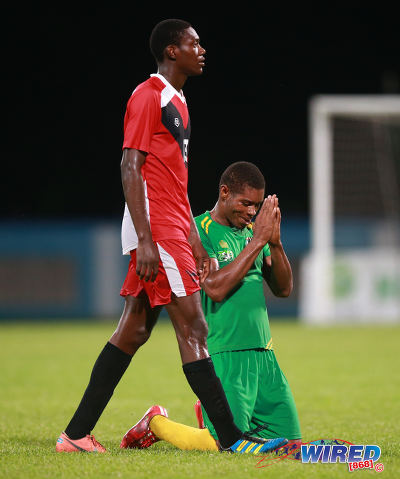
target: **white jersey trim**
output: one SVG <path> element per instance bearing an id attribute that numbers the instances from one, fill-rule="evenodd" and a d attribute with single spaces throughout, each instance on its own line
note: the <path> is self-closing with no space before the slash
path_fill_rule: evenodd
<path id="1" fill-rule="evenodd" d="M 165 85 L 166 87 L 162 90 L 161 95 L 161 108 L 162 108 L 167 105 L 172 98 L 176 95 L 182 102 L 182 103 L 186 104 L 186 100 L 183 94 L 182 89 L 179 93 L 161 74 L 157 73 L 156 74 L 152 74 L 149 76 L 159 78 Z"/>
<path id="2" fill-rule="evenodd" d="M 122 251 L 123 255 L 129 255 L 131 250 L 137 249 L 138 243 L 138 238 L 126 201 L 125 203 L 124 215 L 122 222 L 121 233 Z M 147 185 L 145 180 L 144 182 L 145 204 L 148 219 L 150 225 L 149 202 L 147 192 Z"/>

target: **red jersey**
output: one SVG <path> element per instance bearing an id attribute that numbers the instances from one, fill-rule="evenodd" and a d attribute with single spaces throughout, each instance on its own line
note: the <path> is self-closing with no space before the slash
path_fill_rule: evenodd
<path id="1" fill-rule="evenodd" d="M 123 148 L 133 148 L 147 153 L 146 159 L 141 170 L 145 186 L 146 204 L 153 241 L 172 239 L 187 240 L 190 228 L 190 207 L 187 195 L 188 169 L 188 146 L 190 134 L 190 120 L 186 101 L 182 93 L 177 91 L 161 74 L 155 74 L 137 87 L 128 101 L 124 121 L 124 135 Z M 137 247 L 137 236 L 126 204 L 122 228 L 122 241 L 123 253 L 127 254 Z"/>

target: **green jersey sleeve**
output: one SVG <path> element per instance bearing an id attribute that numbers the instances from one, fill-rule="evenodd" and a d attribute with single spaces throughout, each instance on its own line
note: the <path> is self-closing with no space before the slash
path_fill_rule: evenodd
<path id="1" fill-rule="evenodd" d="M 263 251 L 263 256 L 266 257 L 271 255 L 270 250 L 268 243 L 264 246 Z"/>

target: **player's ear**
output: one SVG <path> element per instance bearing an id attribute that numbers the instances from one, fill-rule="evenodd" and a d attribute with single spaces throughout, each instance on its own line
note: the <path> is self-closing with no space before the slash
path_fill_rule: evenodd
<path id="1" fill-rule="evenodd" d="M 229 195 L 230 192 L 228 187 L 225 185 L 221 185 L 220 190 L 220 196 L 221 200 L 225 201 Z"/>
<path id="2" fill-rule="evenodd" d="M 165 54 L 167 57 L 168 58 L 173 61 L 176 61 L 176 49 L 177 47 L 178 46 L 170 44 L 172 45 L 168 45 L 165 49 Z"/>

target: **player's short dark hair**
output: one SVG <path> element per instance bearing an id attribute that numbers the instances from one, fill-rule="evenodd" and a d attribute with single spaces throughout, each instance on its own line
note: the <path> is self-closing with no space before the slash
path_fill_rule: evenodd
<path id="1" fill-rule="evenodd" d="M 179 46 L 184 30 L 191 27 L 190 23 L 186 21 L 178 19 L 167 19 L 160 22 L 154 27 L 150 36 L 150 49 L 157 63 L 161 63 L 164 58 L 164 49 L 169 45 L 173 44 Z"/>
<path id="2" fill-rule="evenodd" d="M 222 185 L 226 185 L 232 193 L 241 193 L 246 186 L 256 189 L 265 189 L 265 180 L 263 175 L 259 169 L 255 164 L 248 162 L 243 161 L 239 162 L 236 162 L 232 164 L 222 173 L 219 184 L 220 189 Z"/>

